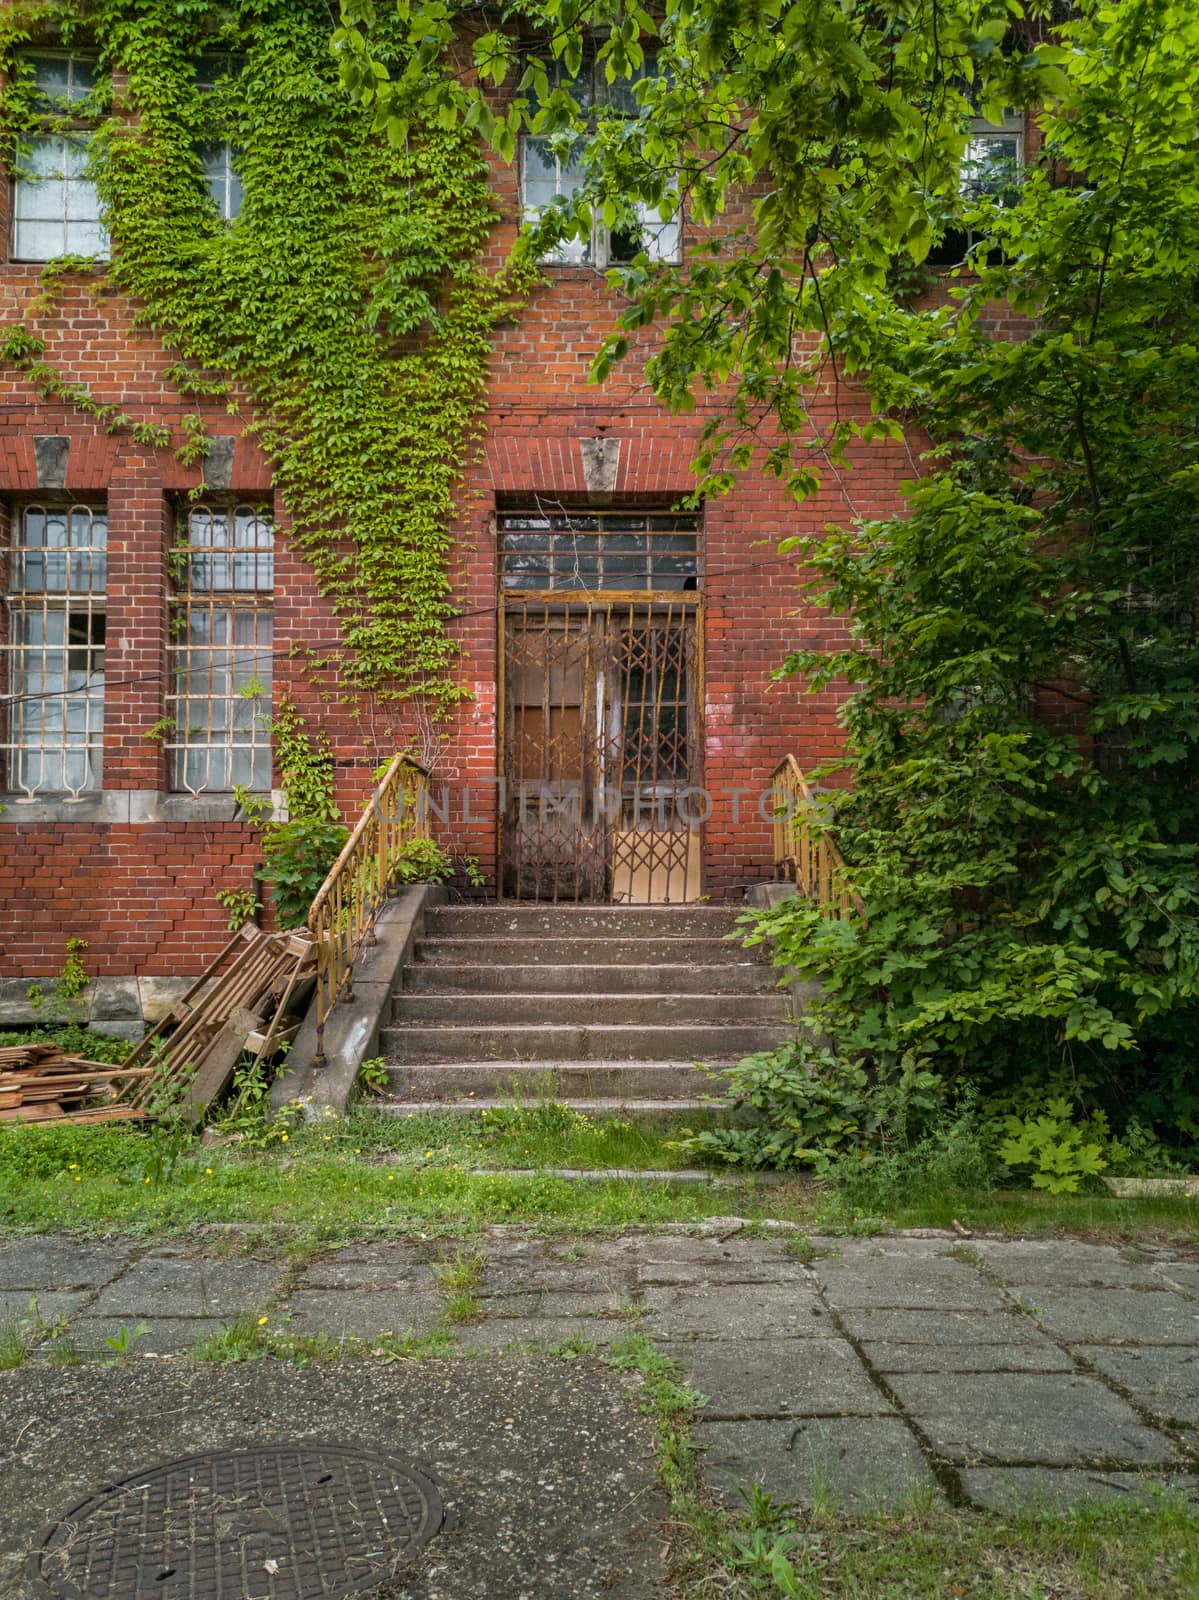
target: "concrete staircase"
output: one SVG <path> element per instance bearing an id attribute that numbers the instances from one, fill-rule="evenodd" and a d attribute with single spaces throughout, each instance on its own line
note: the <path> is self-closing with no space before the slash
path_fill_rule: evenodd
<path id="1" fill-rule="evenodd" d="M 509 1101 L 515 1091 L 532 1099 L 548 1094 L 588 1111 L 682 1112 L 718 1088 L 695 1064 L 721 1068 L 754 1051 L 772 1048 L 789 1036 L 791 1004 L 761 946 L 749 951 L 729 939 L 738 907 L 607 907 L 514 905 L 431 908 L 413 959 L 402 971 L 380 1041 L 391 1079 L 391 1098 L 382 1104 L 395 1112 L 480 1108 Z"/>

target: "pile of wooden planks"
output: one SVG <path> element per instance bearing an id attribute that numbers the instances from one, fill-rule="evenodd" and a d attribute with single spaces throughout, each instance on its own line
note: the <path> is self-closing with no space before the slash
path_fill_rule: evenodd
<path id="1" fill-rule="evenodd" d="M 56 1121 L 87 1123 L 144 1118 L 145 1111 L 124 1099 L 152 1074 L 153 1068 L 106 1065 L 68 1054 L 52 1043 L 34 1043 L 0 1049 L 0 1122 L 38 1123 Z"/>
<path id="2" fill-rule="evenodd" d="M 128 1065 L 152 1068 L 152 1079 L 136 1086 L 131 1098 L 135 1105 L 152 1111 L 165 1083 L 179 1082 L 182 1115 L 198 1123 L 210 1103 L 224 1090 L 240 1062 L 254 1067 L 272 1057 L 298 1031 L 299 1023 L 290 1016 L 315 971 L 316 945 L 304 932 L 266 933 L 248 922 L 234 935 L 215 962 L 162 1021 L 145 1036 L 129 1057 Z"/>

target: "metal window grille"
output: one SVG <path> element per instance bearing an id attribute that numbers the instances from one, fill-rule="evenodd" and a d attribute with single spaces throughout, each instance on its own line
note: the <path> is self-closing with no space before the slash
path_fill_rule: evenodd
<path id="1" fill-rule="evenodd" d="M 272 673 L 273 524 L 266 510 L 245 505 L 223 507 L 199 505 L 188 511 L 184 543 L 176 553 L 176 588 L 172 604 L 167 746 L 173 789 L 193 793 L 230 791 L 238 787 L 267 792 L 271 783 L 270 718 Z"/>
<path id="2" fill-rule="evenodd" d="M 8 562 L 3 659 L 7 714 L 3 726 L 3 750 L 7 789 L 28 799 L 48 793 L 78 796 L 99 787 L 102 781 L 107 513 L 84 505 L 54 506 L 29 504 L 15 511 Z"/>
<path id="3" fill-rule="evenodd" d="M 683 591 L 699 588 L 699 520 L 695 514 L 611 511 L 550 514 L 539 510 L 503 512 L 498 517 L 502 586 L 507 590 Z"/>
<path id="4" fill-rule="evenodd" d="M 236 155 L 229 141 L 212 141 L 200 144 L 199 153 L 205 183 L 221 217 L 226 221 L 232 221 L 240 212 L 243 196 L 243 186 L 236 169 Z"/>

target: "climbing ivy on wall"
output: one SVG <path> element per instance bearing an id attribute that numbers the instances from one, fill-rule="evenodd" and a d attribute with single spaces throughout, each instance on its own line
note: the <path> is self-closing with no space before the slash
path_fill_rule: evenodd
<path id="1" fill-rule="evenodd" d="M 37 123 L 38 109 L 19 46 L 48 36 L 99 53 L 102 71 L 127 75 L 128 90 L 115 101 L 102 81 L 84 109 L 97 118 L 93 166 L 115 247 L 107 281 L 136 301 L 138 319 L 179 355 L 171 374 L 186 398 L 236 408 L 235 391 L 249 394 L 255 431 L 269 457 L 292 524 L 291 533 L 341 617 L 343 685 L 394 697 L 420 694 L 443 708 L 462 696 L 448 623 L 454 611 L 449 574 L 456 493 L 480 436 L 492 329 L 519 308 L 537 273 L 523 258 L 490 275 L 480 260 L 496 215 L 476 141 L 460 130 L 424 129 L 394 147 L 372 131 L 372 114 L 346 101 L 330 54 L 328 9 L 317 0 L 52 0 L 10 10 L 0 44 L 10 81 L 0 117 L 8 154 Z M 198 149 L 202 141 L 230 140 L 245 199 L 235 221 L 223 221 L 204 184 Z M 0 353 L 53 387 L 36 333 L 20 326 L 8 329 Z M 181 457 L 202 462 L 207 440 L 197 418 L 188 418 Z M 53 314 L 52 291 L 34 311 Z"/>

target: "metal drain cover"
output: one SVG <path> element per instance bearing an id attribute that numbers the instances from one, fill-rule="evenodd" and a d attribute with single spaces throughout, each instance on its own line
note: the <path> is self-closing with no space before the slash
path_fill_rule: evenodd
<path id="1" fill-rule="evenodd" d="M 368 1593 L 404 1568 L 442 1525 L 444 1509 L 435 1485 L 409 1463 L 338 1445 L 305 1443 L 214 1451 L 169 1462 L 110 1485 L 71 1508 L 48 1533 L 31 1561 L 35 1576 L 50 1594 L 70 1600 L 333 1600 Z"/>

